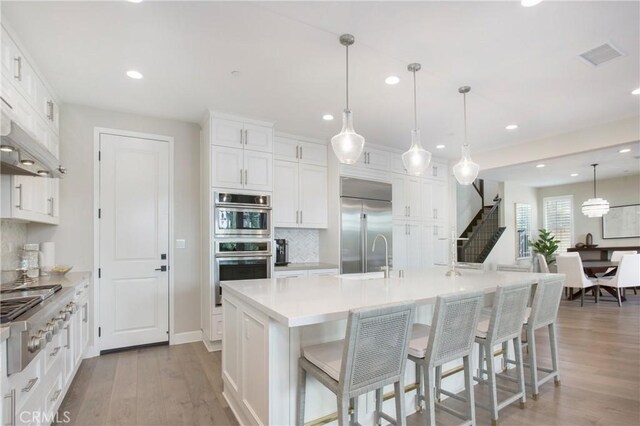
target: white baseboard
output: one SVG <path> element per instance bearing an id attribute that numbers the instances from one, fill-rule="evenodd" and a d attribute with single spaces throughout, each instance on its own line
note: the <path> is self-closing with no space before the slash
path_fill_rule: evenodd
<path id="1" fill-rule="evenodd" d="M 203 339 L 203 342 L 206 348 L 209 352 L 220 351 L 222 348 L 222 342 L 221 340 L 215 341 L 210 341 L 206 339 Z"/>
<path id="2" fill-rule="evenodd" d="M 175 333 L 172 340 L 170 341 L 170 345 L 175 345 L 195 342 L 202 341 L 202 330 L 197 330 L 195 331 L 185 332 L 179 333 Z"/>

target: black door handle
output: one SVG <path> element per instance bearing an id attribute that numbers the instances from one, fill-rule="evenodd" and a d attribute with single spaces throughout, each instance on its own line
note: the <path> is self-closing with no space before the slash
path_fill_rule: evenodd
<path id="1" fill-rule="evenodd" d="M 160 271 L 164 272 L 167 271 L 167 266 L 165 265 L 163 265 L 159 268 L 155 269 L 156 271 Z"/>

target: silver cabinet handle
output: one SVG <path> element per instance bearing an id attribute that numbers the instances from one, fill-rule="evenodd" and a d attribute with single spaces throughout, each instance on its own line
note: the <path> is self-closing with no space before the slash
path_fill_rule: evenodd
<path id="1" fill-rule="evenodd" d="M 242 186 L 243 182 L 243 169 L 240 169 L 240 183 Z"/>
<path id="2" fill-rule="evenodd" d="M 62 391 L 61 389 L 58 389 L 53 395 L 50 400 L 50 402 L 55 402 L 58 398 L 60 395 Z"/>
<path id="3" fill-rule="evenodd" d="M 435 176 L 436 178 L 438 174 L 437 170 L 437 166 L 433 166 L 432 170 L 434 178 Z"/>
<path id="4" fill-rule="evenodd" d="M 438 217 L 438 210 L 439 209 L 435 208 L 433 210 L 433 215 L 434 219 L 437 219 Z"/>
<path id="5" fill-rule="evenodd" d="M 244 171 L 244 184 L 247 185 L 248 185 L 248 172 L 246 168 Z"/>
<path id="6" fill-rule="evenodd" d="M 51 100 L 47 100 L 47 118 L 51 121 L 55 120 L 54 119 L 54 104 Z"/>
<path id="7" fill-rule="evenodd" d="M 248 144 L 248 130 L 245 129 L 244 132 L 245 135 L 244 142 L 245 145 Z"/>
<path id="8" fill-rule="evenodd" d="M 240 129 L 240 144 L 242 145 L 244 143 L 243 140 L 243 131 L 244 130 Z"/>
<path id="9" fill-rule="evenodd" d="M 50 355 L 50 357 L 55 357 L 58 353 L 60 351 L 61 347 L 58 347 L 54 348 L 54 349 Z"/>
<path id="10" fill-rule="evenodd" d="M 15 57 L 14 60 L 16 62 L 17 68 L 17 74 L 14 74 L 14 78 L 21 82 L 22 78 L 22 72 L 21 74 L 22 66 L 22 59 L 19 55 L 18 57 Z"/>
<path id="11" fill-rule="evenodd" d="M 436 236 L 438 235 L 438 230 L 436 226 L 434 226 L 433 231 L 433 235 Z"/>
<path id="12" fill-rule="evenodd" d="M 17 208 L 22 209 L 22 198 L 23 193 L 22 189 L 23 185 L 21 184 L 20 184 L 16 186 L 16 190 L 17 188 L 19 192 L 18 200 L 18 204 L 16 206 Z"/>
<path id="13" fill-rule="evenodd" d="M 67 326 L 63 328 L 66 329 L 67 333 L 67 343 L 65 346 L 65 348 L 70 349 L 71 345 L 71 340 L 70 327 L 68 324 Z"/>
<path id="14" fill-rule="evenodd" d="M 10 420 L 9 426 L 14 426 L 15 424 L 16 408 L 16 400 L 15 389 L 11 389 L 10 393 L 5 394 L 3 398 L 6 399 L 11 399 Z"/>
<path id="15" fill-rule="evenodd" d="M 82 321 L 86 323 L 87 321 L 88 323 L 88 304 L 84 304 L 86 305 L 83 305 L 84 312 L 83 313 L 83 317 Z"/>
<path id="16" fill-rule="evenodd" d="M 300 214 L 300 224 L 304 223 L 303 222 L 303 212 L 301 209 Z"/>
<path id="17" fill-rule="evenodd" d="M 29 380 L 28 384 L 22 389 L 22 392 L 28 393 L 33 388 L 38 381 L 39 380 L 37 377 Z"/>
<path id="18" fill-rule="evenodd" d="M 50 210 L 49 215 L 53 217 L 54 216 L 53 207 L 53 197 L 50 197 L 48 200 L 48 201 L 50 205 Z"/>
<path id="19" fill-rule="evenodd" d="M 409 207 L 408 205 L 408 216 L 411 217 L 410 205 Z"/>
<path id="20" fill-rule="evenodd" d="M 300 223 L 299 222 L 299 212 L 300 211 L 296 210 L 296 224 Z"/>
<path id="21" fill-rule="evenodd" d="M 303 157 L 303 148 L 304 147 L 300 146 L 300 159 L 304 158 Z"/>
<path id="22" fill-rule="evenodd" d="M 299 159 L 299 146 L 296 146 L 296 159 Z"/>
<path id="23" fill-rule="evenodd" d="M 7 101 L 7 100 L 3 98 L 5 97 L 0 96 L 0 100 L 12 110 L 13 110 L 13 109 L 12 105 L 8 102 Z"/>

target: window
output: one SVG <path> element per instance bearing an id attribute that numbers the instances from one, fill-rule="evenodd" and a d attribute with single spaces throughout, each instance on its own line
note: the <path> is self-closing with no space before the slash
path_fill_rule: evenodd
<path id="1" fill-rule="evenodd" d="M 548 197 L 543 199 L 543 227 L 551 231 L 560 242 L 558 252 L 566 252 L 568 248 L 573 246 L 573 197 L 569 195 L 567 196 Z"/>
<path id="2" fill-rule="evenodd" d="M 517 254 L 517 259 L 521 259 L 531 257 L 531 250 L 529 244 L 529 240 L 531 237 L 530 222 L 531 224 L 531 204 L 526 204 L 516 203 L 515 206 L 516 234 Z"/>

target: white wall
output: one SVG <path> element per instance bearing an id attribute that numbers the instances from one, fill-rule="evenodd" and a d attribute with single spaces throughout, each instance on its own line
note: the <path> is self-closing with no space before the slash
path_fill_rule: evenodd
<path id="1" fill-rule="evenodd" d="M 602 218 L 588 218 L 581 213 L 581 207 L 582 203 L 593 196 L 593 182 L 582 182 L 580 183 L 541 188 L 538 189 L 540 226 L 543 227 L 543 205 L 542 201 L 544 197 L 567 195 L 573 195 L 574 225 L 574 240 L 572 246 L 579 242 L 585 242 L 587 232 L 593 236 L 593 243 L 603 246 L 640 246 L 640 238 L 610 239 L 602 240 Z M 634 204 L 640 204 L 640 175 L 622 177 L 597 181 L 597 195 L 607 200 L 611 206 Z"/>
<path id="2" fill-rule="evenodd" d="M 74 265 L 75 270 L 93 271 L 93 254 L 93 169 L 94 127 L 102 127 L 170 136 L 174 137 L 175 238 L 186 240 L 186 249 L 175 249 L 174 317 L 174 331 L 178 333 L 200 330 L 200 286 L 199 282 L 200 260 L 199 177 L 199 125 L 180 121 L 148 117 L 104 110 L 78 105 L 65 105 L 61 108 L 60 145 L 62 164 L 70 171 L 60 184 L 60 206 L 61 218 L 59 226 L 32 224 L 28 226 L 28 241 L 54 241 L 56 245 L 56 262 Z"/>

